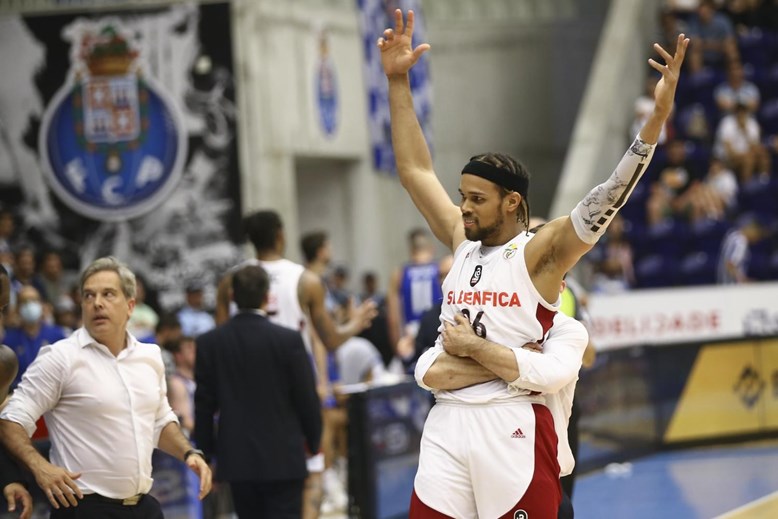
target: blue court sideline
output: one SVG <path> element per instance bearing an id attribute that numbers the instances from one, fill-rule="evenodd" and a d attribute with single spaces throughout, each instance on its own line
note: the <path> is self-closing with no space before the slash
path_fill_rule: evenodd
<path id="1" fill-rule="evenodd" d="M 642 519 L 747 519 L 778 519 L 778 440 L 772 441 L 665 452 L 634 460 L 629 464 L 612 465 L 603 470 L 587 474 L 578 478 L 574 492 L 575 519 L 600 519 L 619 518 Z"/>

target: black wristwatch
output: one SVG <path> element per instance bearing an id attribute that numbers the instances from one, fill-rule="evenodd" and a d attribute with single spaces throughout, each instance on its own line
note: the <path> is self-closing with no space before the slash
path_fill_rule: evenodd
<path id="1" fill-rule="evenodd" d="M 185 452 L 184 456 L 182 457 L 185 463 L 189 456 L 194 455 L 199 455 L 202 459 L 207 461 L 204 453 L 201 449 L 192 448 Z"/>

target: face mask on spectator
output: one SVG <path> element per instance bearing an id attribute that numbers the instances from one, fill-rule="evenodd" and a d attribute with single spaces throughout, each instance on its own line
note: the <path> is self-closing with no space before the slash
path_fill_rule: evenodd
<path id="1" fill-rule="evenodd" d="M 21 318 L 24 322 L 29 324 L 37 322 L 41 318 L 43 309 L 41 303 L 36 301 L 30 301 L 25 303 L 20 306 L 19 313 Z"/>

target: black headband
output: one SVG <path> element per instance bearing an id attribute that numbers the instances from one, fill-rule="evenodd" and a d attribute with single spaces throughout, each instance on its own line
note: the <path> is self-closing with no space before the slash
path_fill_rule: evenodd
<path id="1" fill-rule="evenodd" d="M 462 170 L 462 174 L 471 174 L 481 177 L 509 190 L 517 192 L 523 197 L 527 197 L 528 187 L 528 179 L 512 173 L 505 169 L 480 161 L 470 161 Z"/>

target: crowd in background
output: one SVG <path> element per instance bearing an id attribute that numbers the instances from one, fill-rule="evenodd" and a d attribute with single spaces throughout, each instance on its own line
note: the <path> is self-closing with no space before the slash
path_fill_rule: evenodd
<path id="1" fill-rule="evenodd" d="M 679 87 L 674 115 L 663 132 L 653 161 L 626 207 L 588 257 L 585 280 L 593 293 L 611 293 L 640 288 L 778 279 L 778 94 L 778 1 L 676 1 L 661 12 L 661 33 L 658 41 L 672 52 L 674 36 L 682 31 L 692 38 L 691 54 Z M 356 291 L 347 265 L 331 265 L 327 234 L 321 231 L 304 236 L 300 247 L 309 267 L 321 275 L 327 286 L 327 310 L 341 323 L 355 301 L 374 300 L 379 314 L 358 339 L 350 339 L 327 358 L 326 380 L 320 390 L 326 421 L 337 431 L 327 438 L 331 471 L 325 474 L 325 509 L 345 508 L 345 396 L 338 391 L 338 386 L 374 380 L 388 373 L 409 374 L 422 351 L 432 345 L 437 330 L 439 307 L 429 300 L 411 322 L 400 316 L 397 297 L 403 284 L 401 271 L 392 276 L 387 294 L 381 292 L 376 272 L 363 273 Z M 11 299 L 1 339 L 16 352 L 20 366 L 17 384 L 41 347 L 64 338 L 81 325 L 79 280 L 59 250 L 37 248 L 20 238 L 14 212 L 0 208 L 0 260 L 11 276 Z M 139 272 L 136 303 L 128 329 L 139 341 L 160 344 L 166 364 L 170 403 L 188 434 L 194 426 L 193 392 L 196 336 L 215 328 L 214 313 L 207 301 L 212 289 L 193 279 L 183 288 L 186 303 L 179 308 L 161 308 L 152 286 L 148 288 Z M 410 263 L 429 271 L 427 277 L 439 285 L 447 267 L 438 265 L 429 236 L 410 234 Z M 653 109 L 652 93 L 658 77 L 648 75 L 645 92 L 636 101 L 632 134 L 640 127 Z M 217 505 L 205 514 L 217 514 Z"/>
<path id="2" fill-rule="evenodd" d="M 673 49 L 675 34 L 684 33 L 691 37 L 690 55 L 678 86 L 675 109 L 664 130 L 652 162 L 616 222 L 588 258 L 589 283 L 593 292 L 618 292 L 634 288 L 649 288 L 778 279 L 778 206 L 774 205 L 778 190 L 778 2 L 753 0 L 672 0 L 661 12 L 658 42 Z M 631 133 L 636 133 L 653 107 L 652 93 L 658 77 L 650 70 L 644 92 L 636 101 Z"/>

